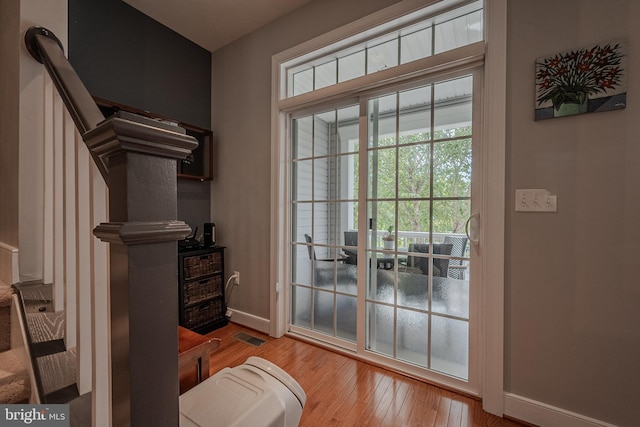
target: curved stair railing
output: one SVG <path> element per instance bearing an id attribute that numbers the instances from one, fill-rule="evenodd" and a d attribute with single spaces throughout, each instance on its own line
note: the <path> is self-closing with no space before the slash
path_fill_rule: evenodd
<path id="1" fill-rule="evenodd" d="M 44 65 L 71 117 L 108 187 L 108 222 L 101 223 L 92 231 L 96 237 L 109 244 L 109 260 L 108 311 L 102 318 L 92 314 L 93 322 L 108 322 L 110 342 L 104 347 L 109 350 L 111 364 L 110 423 L 115 426 L 179 425 L 179 400 L 177 345 L 177 253 L 176 242 L 189 234 L 191 230 L 184 222 L 177 220 L 177 196 L 176 159 L 183 159 L 197 147 L 197 142 L 181 128 L 167 125 L 123 111 L 105 119 L 65 56 L 60 42 L 52 32 L 40 27 L 32 27 L 25 34 L 26 46 L 32 56 Z M 93 372 L 106 367 L 96 366 L 94 356 Z"/>

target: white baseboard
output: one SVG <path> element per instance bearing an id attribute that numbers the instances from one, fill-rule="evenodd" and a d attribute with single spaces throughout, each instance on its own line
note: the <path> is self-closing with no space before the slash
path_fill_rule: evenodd
<path id="1" fill-rule="evenodd" d="M 20 282 L 19 273 L 19 249 L 7 244 L 0 242 L 0 282 L 1 282 L 7 285 L 11 285 Z"/>
<path id="2" fill-rule="evenodd" d="M 270 334 L 270 320 L 263 318 L 237 310 L 233 308 L 229 307 L 228 311 L 232 312 L 231 313 L 230 321 L 241 325 L 264 333 L 268 335 Z"/>
<path id="3" fill-rule="evenodd" d="M 504 415 L 539 426 L 550 427 L 616 427 L 615 425 L 594 419 L 543 403 L 510 393 L 505 393 L 504 398 Z"/>

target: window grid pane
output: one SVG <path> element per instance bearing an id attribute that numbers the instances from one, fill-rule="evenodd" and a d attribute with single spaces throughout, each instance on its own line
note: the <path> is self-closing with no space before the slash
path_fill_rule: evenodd
<path id="1" fill-rule="evenodd" d="M 313 91 L 313 77 L 314 71 L 312 67 L 303 71 L 293 74 L 292 79 L 292 85 L 293 89 L 292 94 L 294 96 Z"/>
<path id="2" fill-rule="evenodd" d="M 440 53 L 480 41 L 482 40 L 482 11 L 478 11 L 435 25 L 435 54 Z"/>
<path id="3" fill-rule="evenodd" d="M 401 37 L 401 64 L 403 64 L 431 56 L 432 52 L 432 26 L 426 28 Z"/>
<path id="4" fill-rule="evenodd" d="M 364 49 L 354 53 L 338 58 L 338 83 L 366 75 L 365 64 L 366 52 Z"/>
<path id="5" fill-rule="evenodd" d="M 315 67 L 315 80 L 314 91 L 331 85 L 336 84 L 337 72 L 336 74 L 337 65 L 337 61 L 334 60 L 321 65 Z"/>
<path id="6" fill-rule="evenodd" d="M 367 63 L 367 74 L 369 74 L 383 70 L 387 68 L 398 66 L 398 46 L 397 39 L 394 39 L 368 48 Z"/>

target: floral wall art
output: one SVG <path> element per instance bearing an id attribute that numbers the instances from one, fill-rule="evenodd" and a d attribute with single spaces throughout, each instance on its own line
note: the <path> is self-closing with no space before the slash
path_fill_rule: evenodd
<path id="1" fill-rule="evenodd" d="M 601 43 L 588 47 L 537 59 L 536 64 L 536 100 L 535 119 L 539 120 L 595 112 L 622 109 L 626 107 L 626 50 L 623 41 Z"/>

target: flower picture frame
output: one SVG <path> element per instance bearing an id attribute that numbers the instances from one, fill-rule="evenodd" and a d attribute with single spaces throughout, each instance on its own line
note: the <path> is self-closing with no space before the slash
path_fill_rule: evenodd
<path id="1" fill-rule="evenodd" d="M 627 60 L 626 45 L 623 41 L 612 41 L 597 44 L 579 49 L 536 59 L 536 97 L 535 120 L 539 120 L 587 113 L 622 109 L 626 107 L 626 64 Z"/>

